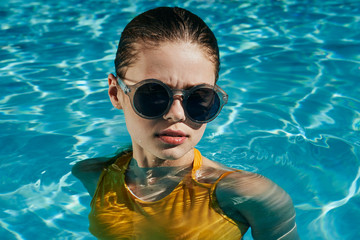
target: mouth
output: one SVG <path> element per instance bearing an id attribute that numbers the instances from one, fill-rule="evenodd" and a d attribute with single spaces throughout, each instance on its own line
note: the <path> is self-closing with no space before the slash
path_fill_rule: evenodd
<path id="1" fill-rule="evenodd" d="M 174 145 L 179 145 L 185 142 L 185 141 L 189 136 L 184 133 L 184 132 L 176 130 L 165 130 L 163 131 L 162 131 L 158 134 L 155 136 L 157 137 L 163 142 L 167 144 Z"/>

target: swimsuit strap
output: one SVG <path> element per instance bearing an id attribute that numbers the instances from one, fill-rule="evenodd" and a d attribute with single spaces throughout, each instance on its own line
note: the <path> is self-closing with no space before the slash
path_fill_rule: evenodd
<path id="1" fill-rule="evenodd" d="M 229 171 L 224 173 L 217 179 L 215 183 L 212 187 L 212 192 L 214 191 L 217 185 L 222 179 L 231 174 L 236 172 L 240 172 L 243 170 L 232 170 L 234 171 Z"/>
<path id="2" fill-rule="evenodd" d="M 194 149 L 194 153 L 193 168 L 192 170 L 194 174 L 197 170 L 199 170 L 202 164 L 202 156 L 200 152 L 200 151 L 195 148 Z"/>
<path id="3" fill-rule="evenodd" d="M 113 167 L 117 169 L 125 172 L 128 167 L 129 164 L 133 156 L 133 151 L 125 151 L 120 154 L 120 155 L 116 160 L 114 164 L 110 165 Z"/>

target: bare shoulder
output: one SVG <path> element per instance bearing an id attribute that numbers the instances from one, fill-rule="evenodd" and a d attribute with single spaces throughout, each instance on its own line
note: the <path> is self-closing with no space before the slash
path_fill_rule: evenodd
<path id="1" fill-rule="evenodd" d="M 113 158 L 99 157 L 101 158 L 96 158 L 88 159 L 78 162 L 73 166 L 72 170 L 72 174 L 77 178 L 80 180 L 91 196 L 93 196 L 95 192 L 99 178 L 104 168 L 105 168 L 113 162 Z"/>
<path id="2" fill-rule="evenodd" d="M 203 156 L 203 164 L 199 172 L 198 176 L 202 179 L 207 179 L 207 181 L 216 181 L 222 176 L 226 173 L 228 174 L 225 177 L 221 178 L 217 186 L 217 193 L 232 194 L 246 196 L 251 196 L 255 197 L 267 193 L 272 190 L 276 189 L 285 193 L 279 186 L 269 179 L 259 174 L 233 168 L 228 167 L 219 163 L 208 159 Z"/>
<path id="3" fill-rule="evenodd" d="M 295 210 L 293 206 L 292 200 L 289 195 L 279 186 L 269 179 L 259 174 L 243 171 L 238 171 L 228 175 L 219 182 L 216 188 L 216 197 L 221 208 L 228 216 L 237 221 L 245 223 L 251 227 L 253 239 L 290 239 L 288 240 L 298 239 L 298 237 L 295 220 Z"/>
<path id="4" fill-rule="evenodd" d="M 286 194 L 279 186 L 269 179 L 259 174 L 245 171 L 228 167 L 216 162 L 203 157 L 203 165 L 199 172 L 200 178 L 205 180 L 209 182 L 214 182 L 221 178 L 216 187 L 218 195 L 246 196 L 254 198 L 261 195 L 266 194 L 275 189 L 282 192 Z"/>
<path id="5" fill-rule="evenodd" d="M 255 197 L 267 193 L 272 190 L 276 189 L 279 191 L 284 191 L 279 186 L 269 179 L 259 174 L 245 171 L 241 170 L 230 174 L 220 181 L 218 185 L 218 190 L 228 194 L 233 194 L 245 196 L 250 196 Z"/>
<path id="6" fill-rule="evenodd" d="M 83 174 L 91 172 L 95 172 L 100 171 L 104 168 L 103 167 L 110 164 L 109 161 L 112 158 L 100 157 L 98 158 L 93 158 L 80 161 L 75 164 L 72 169 L 72 173 L 77 177 L 82 175 Z"/>
<path id="7" fill-rule="evenodd" d="M 197 172 L 196 177 L 197 181 L 204 183 L 215 183 L 223 174 L 228 172 L 231 171 L 236 171 L 236 169 L 230 168 L 217 162 L 210 160 L 206 157 L 202 157 L 203 162 L 201 167 Z"/>

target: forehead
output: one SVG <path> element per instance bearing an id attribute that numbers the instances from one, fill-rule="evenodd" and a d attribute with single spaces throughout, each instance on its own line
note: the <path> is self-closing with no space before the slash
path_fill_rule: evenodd
<path id="1" fill-rule="evenodd" d="M 196 44 L 183 42 L 164 42 L 155 46 L 153 45 L 150 46 L 146 44 L 137 44 L 136 49 L 137 53 L 136 58 L 133 63 L 128 69 L 126 75 L 126 79 L 131 79 L 137 82 L 145 79 L 154 78 L 159 79 L 171 87 L 176 88 L 185 88 L 204 83 L 214 85 L 215 83 L 215 65 L 200 46 Z"/>

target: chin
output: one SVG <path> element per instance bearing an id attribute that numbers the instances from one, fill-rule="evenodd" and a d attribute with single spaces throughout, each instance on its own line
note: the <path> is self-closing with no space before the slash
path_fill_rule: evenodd
<path id="1" fill-rule="evenodd" d="M 171 147 L 161 150 L 159 155 L 161 155 L 161 157 L 159 156 L 161 159 L 172 160 L 177 160 L 183 157 L 190 152 L 193 148 L 185 147 L 187 148 L 182 148 L 178 146 L 174 146 L 172 147 Z"/>

